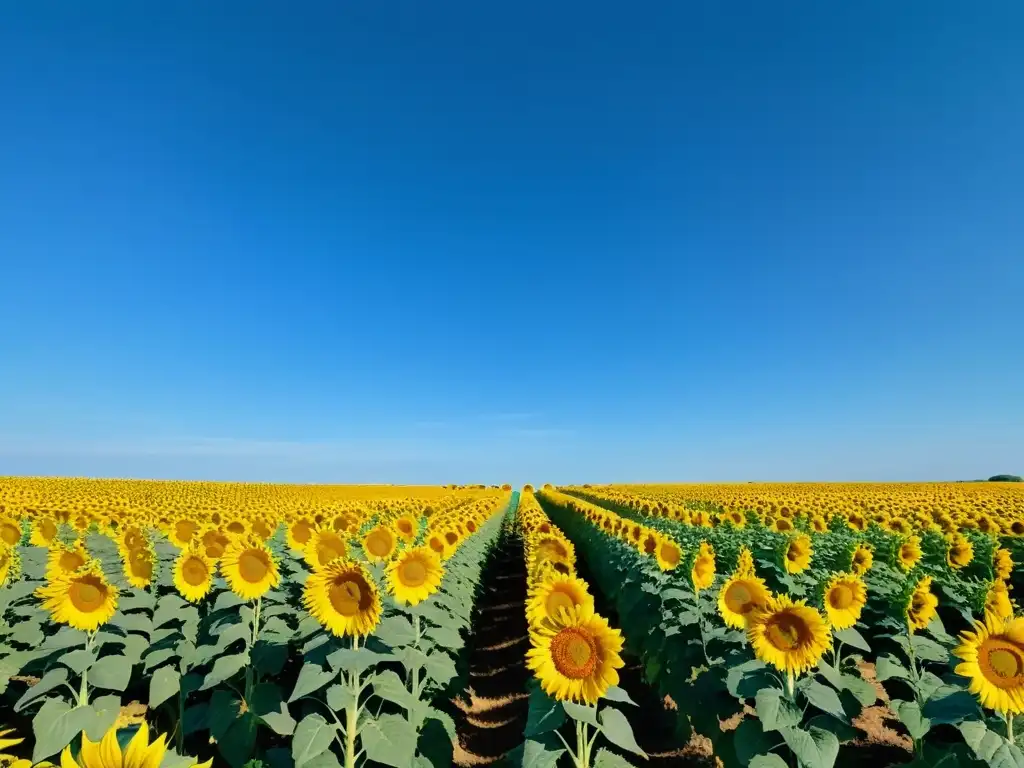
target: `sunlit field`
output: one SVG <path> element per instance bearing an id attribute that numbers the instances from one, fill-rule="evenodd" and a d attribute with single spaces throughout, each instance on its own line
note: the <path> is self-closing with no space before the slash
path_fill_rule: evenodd
<path id="1" fill-rule="evenodd" d="M 100 768 L 212 765 L 295 768 L 480 765 L 610 768 L 632 765 L 828 768 L 834 765 L 983 766 L 1024 768 L 1024 619 L 1015 598 L 1024 588 L 1024 483 L 880 484 L 593 485 L 513 489 L 509 486 L 334 486 L 0 478 L 0 765 Z"/>

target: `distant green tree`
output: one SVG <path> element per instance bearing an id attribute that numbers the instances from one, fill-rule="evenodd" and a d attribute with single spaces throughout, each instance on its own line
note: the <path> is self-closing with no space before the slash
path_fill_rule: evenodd
<path id="1" fill-rule="evenodd" d="M 1024 482 L 1024 480 L 1021 476 L 1005 474 L 1001 474 L 993 476 L 988 479 L 989 482 Z"/>

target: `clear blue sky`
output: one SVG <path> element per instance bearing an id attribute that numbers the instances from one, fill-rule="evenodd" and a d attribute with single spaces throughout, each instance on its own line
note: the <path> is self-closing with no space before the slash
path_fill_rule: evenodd
<path id="1" fill-rule="evenodd" d="M 1005 2 L 628 3 L 358 2 L 10 2 L 0 12 L 0 473 L 351 482 L 557 482 L 662 480 L 945 479 L 1024 470 L 1024 4 Z"/>

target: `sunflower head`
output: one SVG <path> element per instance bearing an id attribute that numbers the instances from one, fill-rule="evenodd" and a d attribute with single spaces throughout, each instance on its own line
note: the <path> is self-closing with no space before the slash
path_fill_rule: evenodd
<path id="1" fill-rule="evenodd" d="M 49 549 L 46 572 L 47 580 L 51 581 L 61 574 L 72 573 L 92 562 L 92 558 L 79 541 L 72 546 L 56 545 Z"/>
<path id="2" fill-rule="evenodd" d="M 176 589 L 186 600 L 195 603 L 203 599 L 211 590 L 214 571 L 214 562 L 206 556 L 201 547 L 193 546 L 181 552 L 175 563 L 173 582 Z"/>
<path id="3" fill-rule="evenodd" d="M 533 626 L 546 622 L 557 625 L 569 620 L 578 607 L 593 609 L 594 602 L 584 581 L 574 576 L 558 573 L 549 569 L 544 578 L 540 580 L 532 590 L 526 606 L 527 621 Z"/>
<path id="4" fill-rule="evenodd" d="M 583 606 L 578 606 L 557 626 L 542 624 L 530 632 L 531 648 L 527 653 L 527 665 L 538 679 L 544 691 L 557 700 L 578 702 L 593 705 L 612 686 L 618 683 L 618 669 L 625 665 L 620 655 L 623 644 L 621 633 L 610 627 L 605 619 Z"/>
<path id="5" fill-rule="evenodd" d="M 659 533 L 654 535 L 656 536 L 656 543 L 653 554 L 659 567 L 663 571 L 670 571 L 678 567 L 682 559 L 682 551 L 678 543 L 667 535 Z"/>
<path id="6" fill-rule="evenodd" d="M 155 554 L 151 544 L 148 541 L 134 549 L 121 551 L 125 578 L 133 588 L 144 589 L 152 583 L 154 574 Z"/>
<path id="7" fill-rule="evenodd" d="M 748 546 L 743 545 L 739 552 L 735 569 L 735 574 L 750 575 L 755 574 L 755 567 L 752 553 Z"/>
<path id="8" fill-rule="evenodd" d="M 407 549 L 399 553 L 388 565 L 386 571 L 389 590 L 396 600 L 411 605 L 415 605 L 427 599 L 437 591 L 443 578 L 444 570 L 440 556 L 432 549 L 424 546 Z"/>
<path id="9" fill-rule="evenodd" d="M 847 629 L 855 625 L 867 600 L 867 589 L 860 575 L 853 573 L 835 573 L 823 586 L 822 603 L 829 626 L 837 630 Z"/>
<path id="10" fill-rule="evenodd" d="M 915 535 L 912 535 L 902 540 L 897 548 L 895 560 L 898 565 L 904 572 L 908 572 L 915 567 L 922 557 L 921 538 Z"/>
<path id="11" fill-rule="evenodd" d="M 399 537 L 408 544 L 414 543 L 419 529 L 419 522 L 417 518 L 411 514 L 407 513 L 398 517 L 395 521 L 395 529 Z"/>
<path id="12" fill-rule="evenodd" d="M 88 632 L 94 631 L 111 619 L 117 610 L 118 592 L 116 587 L 108 583 L 99 564 L 93 561 L 71 572 L 59 573 L 36 591 L 43 602 L 43 607 L 50 612 L 54 622 L 68 625 L 75 629 Z"/>
<path id="13" fill-rule="evenodd" d="M 30 543 L 34 546 L 48 548 L 53 544 L 57 537 L 59 531 L 57 523 L 51 518 L 47 517 L 41 517 L 32 521 Z"/>
<path id="14" fill-rule="evenodd" d="M 998 618 L 1003 620 L 1011 618 L 1014 614 L 1014 607 L 1009 595 L 1009 586 L 1005 581 L 996 579 L 990 586 L 986 594 L 984 609 L 986 613 L 993 613 Z"/>
<path id="15" fill-rule="evenodd" d="M 873 566 L 873 552 L 871 546 L 865 543 L 861 543 L 856 546 L 852 553 L 850 567 L 850 571 L 854 574 L 860 576 L 864 575 Z"/>
<path id="16" fill-rule="evenodd" d="M 306 517 L 299 517 L 290 522 L 286 529 L 286 539 L 290 548 L 296 552 L 303 553 L 313 535 L 314 529 L 313 525 Z"/>
<path id="17" fill-rule="evenodd" d="M 910 630 L 913 631 L 923 629 L 928 626 L 932 619 L 937 614 L 938 598 L 931 592 L 932 576 L 923 576 L 914 586 L 905 599 L 904 613 Z"/>
<path id="18" fill-rule="evenodd" d="M 962 534 L 958 533 L 949 537 L 946 554 L 947 564 L 952 568 L 958 570 L 970 564 L 973 559 L 974 553 L 974 547 L 968 538 Z"/>
<path id="19" fill-rule="evenodd" d="M 1014 565 L 1011 552 L 1005 548 L 997 548 L 993 554 L 993 568 L 997 577 L 1002 580 L 1006 580 L 1010 578 Z"/>
<path id="20" fill-rule="evenodd" d="M 801 601 L 793 602 L 787 595 L 779 595 L 770 600 L 765 607 L 754 612 L 749 616 L 746 626 L 747 637 L 758 659 L 784 672 L 799 674 L 815 666 L 831 643 L 831 635 L 826 621 L 818 611 Z"/>
<path id="21" fill-rule="evenodd" d="M 304 586 L 303 602 L 307 610 L 329 631 L 338 637 L 353 636 L 359 637 L 371 634 L 381 619 L 382 606 L 378 588 L 366 568 L 360 563 L 343 559 L 335 559 L 311 573 Z"/>
<path id="22" fill-rule="evenodd" d="M 370 562 L 382 562 L 390 558 L 394 552 L 397 544 L 395 534 L 389 526 L 381 524 L 372 529 L 363 537 L 362 544 L 365 555 Z"/>
<path id="23" fill-rule="evenodd" d="M 787 573 L 794 574 L 801 573 L 809 567 L 811 561 L 812 549 L 810 537 L 805 534 L 799 534 L 791 537 L 787 542 L 782 559 L 783 565 Z"/>
<path id="24" fill-rule="evenodd" d="M 280 580 L 277 564 L 272 553 L 264 542 L 254 537 L 233 540 L 221 559 L 221 571 L 232 591 L 243 600 L 256 600 L 278 585 Z"/>
<path id="25" fill-rule="evenodd" d="M 963 661 L 956 668 L 956 673 L 970 680 L 969 691 L 978 696 L 982 705 L 1005 715 L 1015 715 L 1024 714 L 1024 617 L 1003 619 L 989 612 L 983 622 L 976 622 L 972 631 L 966 631 L 961 634 L 961 643 L 952 653 Z"/>
<path id="26" fill-rule="evenodd" d="M 695 591 L 699 592 L 712 586 L 716 573 L 716 557 L 714 548 L 708 541 L 702 541 L 699 548 L 693 556 L 690 572 L 691 580 Z"/>
<path id="27" fill-rule="evenodd" d="M 72 754 L 71 746 L 66 746 L 61 755 L 61 768 L 119 768 L 130 766 L 134 768 L 159 768 L 167 749 L 166 737 L 163 733 L 152 742 L 149 741 L 149 732 L 147 724 L 143 721 L 127 746 L 123 753 L 117 736 L 117 724 L 111 727 L 99 742 L 93 742 L 83 732 L 80 752 L 76 759 Z M 210 768 L 213 758 L 201 764 L 193 763 L 189 768 Z"/>
<path id="28" fill-rule="evenodd" d="M 321 567 L 334 559 L 340 558 L 347 559 L 348 553 L 347 541 L 331 528 L 320 528 L 313 533 L 304 551 L 304 560 L 313 568 Z"/>
<path id="29" fill-rule="evenodd" d="M 741 629 L 745 627 L 747 619 L 752 613 L 765 607 L 772 597 L 764 581 L 752 573 L 737 570 L 725 583 L 719 593 L 718 602 L 719 612 L 726 624 L 731 627 Z"/>

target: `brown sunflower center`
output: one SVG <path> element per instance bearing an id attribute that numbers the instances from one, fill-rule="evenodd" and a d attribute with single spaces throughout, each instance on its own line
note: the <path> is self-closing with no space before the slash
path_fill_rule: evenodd
<path id="1" fill-rule="evenodd" d="M 798 616 L 783 612 L 775 615 L 768 620 L 765 632 L 766 639 L 777 649 L 783 651 L 792 651 L 805 644 L 810 634 L 808 627 Z"/>
<path id="2" fill-rule="evenodd" d="M 832 587 L 828 593 L 828 600 L 831 607 L 837 610 L 843 610 L 847 609 L 855 603 L 855 595 L 853 590 L 848 584 L 839 583 Z"/>
<path id="3" fill-rule="evenodd" d="M 191 557 L 182 564 L 182 577 L 185 582 L 191 586 L 195 587 L 203 585 L 207 581 L 209 574 L 209 570 L 204 562 L 200 559 L 196 557 Z"/>
<path id="4" fill-rule="evenodd" d="M 15 546 L 19 541 L 21 537 L 21 531 L 19 527 L 12 523 L 8 522 L 4 522 L 0 527 L 0 539 L 10 546 Z"/>
<path id="5" fill-rule="evenodd" d="M 429 544 L 430 548 L 434 551 L 440 554 L 444 552 L 445 547 L 444 543 L 439 536 L 435 535 L 430 537 Z"/>
<path id="6" fill-rule="evenodd" d="M 663 543 L 660 548 L 660 555 L 662 559 L 671 566 L 675 566 L 679 564 L 681 556 L 679 549 L 671 543 Z"/>
<path id="7" fill-rule="evenodd" d="M 555 588 L 549 594 L 545 602 L 545 609 L 548 616 L 558 618 L 563 610 L 570 612 L 574 609 L 577 603 L 570 594 L 561 589 Z"/>
<path id="8" fill-rule="evenodd" d="M 62 553 L 58 562 L 60 569 L 66 572 L 72 572 L 85 565 L 85 559 L 83 555 L 76 551 L 70 551 Z"/>
<path id="9" fill-rule="evenodd" d="M 301 544 L 304 544 L 308 542 L 312 534 L 312 529 L 309 523 L 305 521 L 299 521 L 294 523 L 291 529 L 292 536 L 295 541 Z"/>
<path id="10" fill-rule="evenodd" d="M 259 549 L 251 548 L 242 552 L 238 561 L 239 573 L 242 579 L 251 584 L 258 584 L 266 577 L 270 570 L 270 562 L 266 553 Z"/>
<path id="11" fill-rule="evenodd" d="M 196 531 L 196 524 L 188 519 L 176 522 L 175 527 L 175 534 L 179 541 L 189 541 Z"/>
<path id="12" fill-rule="evenodd" d="M 741 581 L 732 584 L 726 589 L 725 600 L 727 606 L 732 612 L 744 615 L 748 614 L 754 609 L 757 603 L 753 591 L 749 585 Z"/>
<path id="13" fill-rule="evenodd" d="M 559 632 L 551 641 L 551 653 L 552 661 L 557 671 L 567 678 L 579 680 L 587 678 L 594 673 L 598 662 L 598 648 L 596 640 L 585 630 L 581 628 L 566 628 Z"/>
<path id="14" fill-rule="evenodd" d="M 469 533 L 475 533 L 477 529 L 477 524 L 471 520 L 466 523 L 466 528 Z"/>
<path id="15" fill-rule="evenodd" d="M 410 520 L 402 518 L 398 520 L 397 527 L 400 533 L 404 536 L 410 536 L 414 533 L 412 523 Z"/>
<path id="16" fill-rule="evenodd" d="M 424 584 L 427 580 L 428 572 L 426 564 L 418 559 L 406 559 L 400 566 L 398 570 L 399 578 L 402 584 L 407 587 L 418 587 Z"/>
<path id="17" fill-rule="evenodd" d="M 335 579 L 328 589 L 328 597 L 333 609 L 343 616 L 348 617 L 354 616 L 369 607 L 372 596 L 367 584 L 360 576 L 353 574 L 345 574 Z"/>
<path id="18" fill-rule="evenodd" d="M 453 546 L 457 543 L 458 539 L 458 535 L 453 531 L 445 532 L 445 539 L 448 545 Z"/>
<path id="19" fill-rule="evenodd" d="M 1005 637 L 989 637 L 982 645 L 978 653 L 979 665 L 986 679 L 993 684 L 1001 688 L 1015 688 L 1024 683 L 1024 646 L 1011 642 Z"/>
<path id="20" fill-rule="evenodd" d="M 244 533 L 245 529 L 244 525 L 241 521 L 234 520 L 229 522 L 226 528 L 229 532 L 236 535 Z"/>
<path id="21" fill-rule="evenodd" d="M 68 596 L 73 606 L 82 613 L 91 613 L 98 610 L 104 605 L 108 589 L 96 575 L 85 575 L 73 581 L 69 587 Z"/>
<path id="22" fill-rule="evenodd" d="M 392 540 L 390 534 L 384 529 L 377 529 L 368 534 L 366 541 L 366 548 L 374 557 L 386 557 L 392 551 Z"/>
<path id="23" fill-rule="evenodd" d="M 337 558 L 344 556 L 346 550 L 344 541 L 335 534 L 326 532 L 321 535 L 317 545 L 317 556 L 320 564 L 324 565 Z"/>

